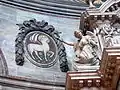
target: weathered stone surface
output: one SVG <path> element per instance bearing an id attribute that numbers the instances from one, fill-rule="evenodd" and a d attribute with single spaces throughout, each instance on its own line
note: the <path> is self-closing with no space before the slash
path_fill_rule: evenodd
<path id="1" fill-rule="evenodd" d="M 65 85 L 60 85 L 60 83 L 57 83 L 55 86 L 55 84 L 51 82 L 47 83 L 49 82 L 44 82 L 40 80 L 32 79 L 23 77 L 19 77 L 7 76 L 0 76 L 0 83 L 1 87 L 0 85 L 0 90 L 2 89 L 2 90 L 6 89 L 4 90 L 64 90 L 65 89 Z"/>
<path id="2" fill-rule="evenodd" d="M 12 0 L 13 1 L 9 0 L 1 0 L 0 2 L 5 5 L 6 5 L 19 8 L 24 10 L 33 11 L 38 13 L 42 13 L 50 15 L 53 14 L 51 15 L 56 15 L 68 17 L 75 18 L 79 18 L 81 14 L 81 12 L 85 11 L 86 8 L 88 8 L 88 4 L 87 6 L 83 1 L 79 0 L 16 0 L 18 1 Z"/>
<path id="3" fill-rule="evenodd" d="M 5 56 L 8 67 L 9 75 L 17 76 L 21 76 L 31 78 L 37 79 L 45 81 L 59 82 L 63 84 L 65 83 L 65 77 L 66 73 L 61 72 L 60 69 L 59 62 L 58 62 L 53 66 L 55 67 L 45 68 L 41 68 L 34 65 L 28 61 L 26 59 L 24 66 L 17 66 L 15 62 L 15 39 L 19 29 L 17 25 L 15 25 L 21 23 L 26 20 L 31 20 L 29 19 L 34 18 L 38 20 L 45 20 L 50 23 L 49 24 L 54 26 L 56 30 L 62 32 L 61 37 L 62 38 L 66 41 L 70 42 L 74 42 L 76 40 L 74 36 L 73 35 L 74 30 L 77 30 L 79 27 L 79 19 L 73 19 L 61 17 L 55 17 L 46 15 L 31 13 L 32 12 L 22 11 L 17 9 L 4 6 L 0 5 L 0 46 L 2 49 Z M 64 46 L 66 47 L 67 57 L 68 62 L 71 69 L 71 67 L 72 61 L 74 57 L 73 47 Z"/>

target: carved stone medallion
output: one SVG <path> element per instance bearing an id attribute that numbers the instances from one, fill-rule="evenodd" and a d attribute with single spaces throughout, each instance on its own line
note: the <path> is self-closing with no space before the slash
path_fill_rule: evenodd
<path id="1" fill-rule="evenodd" d="M 17 65 L 23 66 L 25 61 L 25 59 L 28 59 L 30 62 L 37 66 L 44 68 L 48 68 L 52 66 L 58 61 L 60 68 L 62 72 L 67 72 L 69 70 L 68 65 L 67 59 L 66 56 L 65 48 L 63 44 L 60 39 L 60 35 L 59 37 L 60 32 L 57 31 L 53 26 L 48 24 L 48 22 L 43 21 L 45 20 L 39 21 L 35 20 L 37 19 L 33 19 L 31 20 L 22 22 L 24 23 L 22 24 L 17 24 L 19 27 L 19 31 L 20 31 L 17 35 L 15 41 L 15 60 Z M 24 57 L 26 56 L 26 58 Z"/>
<path id="2" fill-rule="evenodd" d="M 55 42 L 52 37 L 51 37 L 45 33 L 44 32 L 34 31 L 32 32 L 27 35 L 26 34 L 25 41 L 25 48 L 27 52 L 26 53 L 26 57 L 34 64 L 41 67 L 49 67 L 55 64 L 57 56 L 57 47 Z"/>

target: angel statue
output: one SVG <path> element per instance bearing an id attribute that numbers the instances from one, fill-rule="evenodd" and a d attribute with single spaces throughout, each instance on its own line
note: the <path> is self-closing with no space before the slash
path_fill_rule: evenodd
<path id="1" fill-rule="evenodd" d="M 87 35 L 83 36 L 81 32 L 79 31 L 74 31 L 74 36 L 78 39 L 77 42 L 73 43 L 70 43 L 63 41 L 64 43 L 70 46 L 73 46 L 76 57 L 74 61 L 76 61 L 74 62 L 78 64 L 82 64 L 91 65 L 89 66 L 94 65 L 99 65 L 99 58 L 96 51 L 97 51 L 97 43 L 95 39 L 95 37 L 93 33 L 89 31 L 86 32 Z"/>

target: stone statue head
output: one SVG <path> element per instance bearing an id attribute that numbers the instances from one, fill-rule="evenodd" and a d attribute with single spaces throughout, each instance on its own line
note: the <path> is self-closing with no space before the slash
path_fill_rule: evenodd
<path id="1" fill-rule="evenodd" d="M 81 39 L 83 35 L 82 34 L 80 31 L 74 31 L 74 36 L 79 39 Z"/>

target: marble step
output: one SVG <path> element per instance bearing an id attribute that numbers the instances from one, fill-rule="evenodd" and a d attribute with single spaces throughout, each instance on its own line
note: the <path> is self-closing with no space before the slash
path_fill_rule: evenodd
<path id="1" fill-rule="evenodd" d="M 75 18 L 79 18 L 82 12 L 85 11 L 86 7 L 87 8 L 89 7 L 79 6 L 81 7 L 77 6 L 67 5 L 63 4 L 48 2 L 43 1 L 39 1 L 39 2 L 35 0 L 34 1 L 32 0 L 24 0 L 26 1 L 22 0 L 17 0 L 19 1 L 15 0 L 10 1 L 12 0 L 1 0 L 0 2 L 6 5 L 13 6 L 11 7 L 16 7 L 20 9 L 23 9 L 36 12 L 41 13 L 49 14 L 54 15 L 59 15 L 69 17 Z"/>
<path id="2" fill-rule="evenodd" d="M 51 5 L 37 3 L 36 1 L 36 3 L 24 1 L 19 2 L 22 4 L 29 5 L 33 6 L 31 7 L 36 7 L 40 8 L 44 10 L 45 8 L 46 12 L 48 10 L 54 11 L 58 12 L 56 11 L 67 13 L 71 13 L 72 15 L 72 13 L 80 15 L 81 14 L 80 10 L 81 12 L 83 10 L 84 12 L 84 9 L 78 8 L 77 8 L 73 10 L 72 8 L 66 7 L 59 7 L 54 5 L 53 7 L 52 4 L 48 3 Z"/>
<path id="3" fill-rule="evenodd" d="M 63 0 L 59 0 L 59 2 L 56 2 L 56 0 L 53 1 L 55 2 L 51 2 L 54 0 L 39 0 L 41 1 L 37 0 L 25 0 L 27 2 L 30 2 L 34 4 L 36 3 L 40 5 L 52 6 L 53 7 L 58 7 L 66 9 L 80 10 L 84 10 L 89 7 L 87 6 L 89 5 L 87 5 L 83 3 L 77 3 L 74 5 L 73 1 L 72 3 L 68 2 L 67 3 L 62 1 Z M 25 1 L 23 0 L 21 0 L 21 1 Z"/>
<path id="4" fill-rule="evenodd" d="M 44 3 L 42 2 L 47 3 L 51 3 L 65 5 L 75 6 L 82 7 L 80 6 L 84 7 L 88 7 L 88 5 L 81 0 L 26 0 L 28 1 L 35 2 Z"/>

